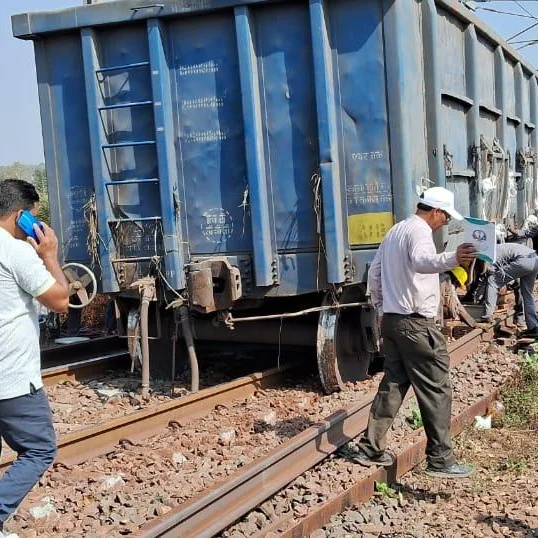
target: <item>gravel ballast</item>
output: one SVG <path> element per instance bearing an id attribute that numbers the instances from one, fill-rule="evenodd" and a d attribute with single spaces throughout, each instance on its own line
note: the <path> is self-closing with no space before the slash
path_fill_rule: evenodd
<path id="1" fill-rule="evenodd" d="M 350 458 L 357 450 L 356 442 L 352 441 L 318 465 L 306 472 L 288 487 L 263 504 L 259 509 L 252 512 L 242 520 L 222 533 L 222 538 L 239 538 L 249 536 L 257 532 L 263 533 L 266 528 L 268 533 L 275 528 L 280 531 L 291 527 L 311 511 L 351 486 L 366 475 L 368 471 L 362 466 L 353 463 Z M 518 356 L 505 348 L 494 344 L 482 344 L 480 351 L 455 368 L 450 371 L 453 387 L 453 415 L 460 413 L 463 409 L 511 378 L 518 368 Z M 411 398 L 403 404 L 389 434 L 389 448 L 398 451 L 412 443 L 420 433 L 413 429 L 411 422 L 412 412 L 417 406 L 415 399 Z M 283 521 L 280 526 L 277 521 Z"/>
<path id="2" fill-rule="evenodd" d="M 356 506 L 331 518 L 331 522 L 311 535 L 312 538 L 374 537 L 401 538 L 407 537 L 424 538 L 492 537 L 505 536 L 527 538 L 538 537 L 538 437 L 535 431 L 518 431 L 503 429 L 484 431 L 468 429 L 455 441 L 456 448 L 461 457 L 476 467 L 476 472 L 471 478 L 459 480 L 436 479 L 429 477 L 419 468 L 404 475 L 388 494 L 377 493 L 371 501 L 360 507 Z"/>
<path id="3" fill-rule="evenodd" d="M 310 374 L 307 380 L 291 381 L 283 388 L 260 391 L 249 399 L 218 407 L 206 417 L 178 427 L 164 429 L 163 433 L 135 445 L 124 444 L 106 457 L 99 457 L 70 469 L 56 467 L 44 476 L 39 487 L 29 495 L 8 528 L 9 532 L 18 532 L 21 537 L 48 536 L 102 536 L 115 537 L 133 533 L 148 520 L 163 514 L 209 486 L 224 479 L 242 466 L 265 454 L 305 428 L 365 396 L 379 381 L 380 375 L 345 392 L 327 396 L 323 395 L 316 377 Z M 356 448 L 350 444 L 298 478 L 292 484 L 224 533 L 226 537 L 250 536 L 284 517 L 288 527 L 313 508 L 351 485 L 364 474 L 364 468 L 351 462 L 347 456 Z M 452 371 L 454 387 L 454 414 L 510 377 L 516 367 L 516 356 L 503 349 L 490 347 L 489 352 L 482 351 Z M 393 427 L 391 445 L 401 445 L 407 434 L 415 432 L 407 420 L 415 403 L 406 403 Z"/>

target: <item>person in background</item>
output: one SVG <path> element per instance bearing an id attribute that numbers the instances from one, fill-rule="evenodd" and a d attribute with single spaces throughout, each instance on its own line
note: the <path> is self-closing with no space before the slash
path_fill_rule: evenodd
<path id="1" fill-rule="evenodd" d="M 535 250 L 518 243 L 502 243 L 497 246 L 496 262 L 490 266 L 485 296 L 485 315 L 480 321 L 487 323 L 493 323 L 493 313 L 496 307 L 499 291 L 502 287 L 515 280 L 519 281 L 525 319 L 527 329 L 519 334 L 525 337 L 538 338 L 538 322 L 534 298 L 534 285 L 538 271 L 538 257 Z"/>
<path id="2" fill-rule="evenodd" d="M 526 245 L 531 238 L 533 247 L 536 251 L 538 248 L 538 221 L 535 215 L 530 215 L 526 220 L 524 225 L 521 229 L 517 229 L 513 226 L 508 226 L 503 234 L 497 238 L 497 243 L 514 242 Z M 507 288 L 512 290 L 514 294 L 514 322 L 519 329 L 526 328 L 524 313 L 524 307 L 518 279 L 508 284 Z"/>
<path id="3" fill-rule="evenodd" d="M 35 217 L 39 206 L 39 197 L 33 185 L 27 182 L 13 179 L 0 180 L 0 294 L 2 301 L 0 314 L 0 436 L 10 448 L 17 453 L 17 458 L 0 480 L 0 537 L 5 536 L 4 525 L 53 460 L 57 449 L 51 411 L 41 378 L 40 361 L 38 312 L 33 299 L 55 312 L 66 312 L 68 305 L 68 285 L 58 260 L 58 241 L 53 230 L 46 224 L 34 225 L 37 241 L 27 236 L 17 222 L 24 210 L 29 210 Z"/>
<path id="4" fill-rule="evenodd" d="M 385 356 L 384 375 L 371 408 L 367 429 L 359 443 L 359 451 L 354 460 L 364 465 L 391 466 L 394 460 L 386 451 L 386 436 L 409 388 L 413 387 L 419 406 L 427 438 L 427 474 L 441 477 L 467 477 L 474 471 L 471 466 L 456 463 L 452 450 L 450 430 L 452 393 L 449 377 L 449 358 L 444 337 L 434 322 L 440 302 L 440 284 L 439 273 L 449 271 L 456 266 L 470 262 L 477 256 L 474 247 L 466 244 L 460 245 L 455 252 L 437 253 L 433 239 L 433 233 L 449 223 L 451 218 L 461 220 L 462 216 L 455 210 L 453 193 L 441 187 L 432 187 L 422 194 L 415 214 L 392 227 L 381 243 L 368 274 L 368 281 L 372 302 L 381 320 L 382 351 Z"/>
<path id="5" fill-rule="evenodd" d="M 507 227 L 508 237 L 509 241 L 523 242 L 528 239 L 532 239 L 532 245 L 534 250 L 538 252 L 538 219 L 535 215 L 531 215 L 526 219 L 525 226 L 521 229 L 517 229 L 512 226 Z"/>

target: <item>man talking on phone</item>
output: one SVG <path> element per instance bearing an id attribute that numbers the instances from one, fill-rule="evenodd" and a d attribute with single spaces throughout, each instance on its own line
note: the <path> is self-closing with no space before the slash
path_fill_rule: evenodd
<path id="1" fill-rule="evenodd" d="M 58 260 L 58 240 L 53 230 L 45 223 L 32 223 L 39 207 L 39 196 L 32 184 L 22 180 L 6 179 L 0 182 L 0 408 L 0 436 L 19 456 L 0 480 L 0 538 L 7 535 L 4 524 L 53 461 L 56 451 L 56 443 L 51 411 L 41 378 L 38 315 L 34 299 L 49 309 L 58 313 L 68 311 L 68 284 Z"/>

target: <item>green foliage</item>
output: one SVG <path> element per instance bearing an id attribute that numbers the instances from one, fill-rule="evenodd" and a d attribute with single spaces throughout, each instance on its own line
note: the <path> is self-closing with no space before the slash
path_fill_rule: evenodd
<path id="1" fill-rule="evenodd" d="M 32 182 L 34 173 L 36 168 L 43 167 L 43 165 L 27 165 L 19 162 L 15 162 L 10 165 L 0 166 L 0 179 L 21 179 L 27 181 Z"/>
<path id="2" fill-rule="evenodd" d="M 415 430 L 423 427 L 423 422 L 420 410 L 416 407 L 411 410 L 411 417 L 408 417 L 408 421 Z"/>
<path id="3" fill-rule="evenodd" d="M 0 180 L 5 179 L 19 179 L 27 181 L 34 184 L 40 197 L 40 208 L 38 214 L 38 218 L 46 223 L 50 224 L 50 213 L 49 200 L 48 185 L 45 168 L 44 164 L 36 165 L 28 165 L 18 162 L 16 162 L 10 165 L 0 166 Z"/>
<path id="4" fill-rule="evenodd" d="M 523 460 L 519 459 L 511 459 L 513 458 L 507 460 L 503 466 L 503 470 L 511 472 L 519 476 L 527 467 L 527 463 Z"/>
<path id="5" fill-rule="evenodd" d="M 524 356 L 524 365 L 531 369 L 538 369 L 538 352 L 529 353 L 527 352 Z"/>
<path id="6" fill-rule="evenodd" d="M 44 166 L 36 168 L 33 175 L 33 181 L 36 187 L 36 189 L 40 197 L 40 208 L 38 214 L 38 218 L 50 225 L 50 211 L 49 198 L 48 183 Z"/>
<path id="7" fill-rule="evenodd" d="M 533 428 L 538 427 L 538 353 L 527 353 L 524 357 L 519 374 L 509 386 L 502 391 L 502 400 L 505 408 L 505 412 L 502 418 L 503 425 L 508 427 L 523 428 Z"/>
<path id="8" fill-rule="evenodd" d="M 384 482 L 378 482 L 376 481 L 374 486 L 375 492 L 379 493 L 385 496 L 391 497 L 395 497 L 397 492 L 386 483 Z"/>

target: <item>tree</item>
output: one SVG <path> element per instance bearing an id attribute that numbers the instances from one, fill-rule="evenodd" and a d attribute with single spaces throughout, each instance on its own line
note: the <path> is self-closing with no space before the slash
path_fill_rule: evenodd
<path id="1" fill-rule="evenodd" d="M 36 165 L 26 165 L 20 162 L 14 162 L 13 164 L 4 166 L 0 166 L 0 179 L 6 179 L 10 178 L 17 179 L 21 179 L 27 181 L 32 182 L 32 178 Z"/>
<path id="2" fill-rule="evenodd" d="M 32 179 L 40 198 L 40 208 L 38 214 L 38 218 L 50 225 L 50 211 L 49 200 L 48 183 L 46 175 L 46 171 L 44 165 L 40 165 L 34 168 Z"/>
<path id="3" fill-rule="evenodd" d="M 50 224 L 50 213 L 48 187 L 45 166 L 44 164 L 34 165 L 27 165 L 19 162 L 15 162 L 10 165 L 0 166 L 0 180 L 7 179 L 19 179 L 27 181 L 34 184 L 39 195 L 40 199 L 40 208 L 38 214 L 38 218 Z"/>

